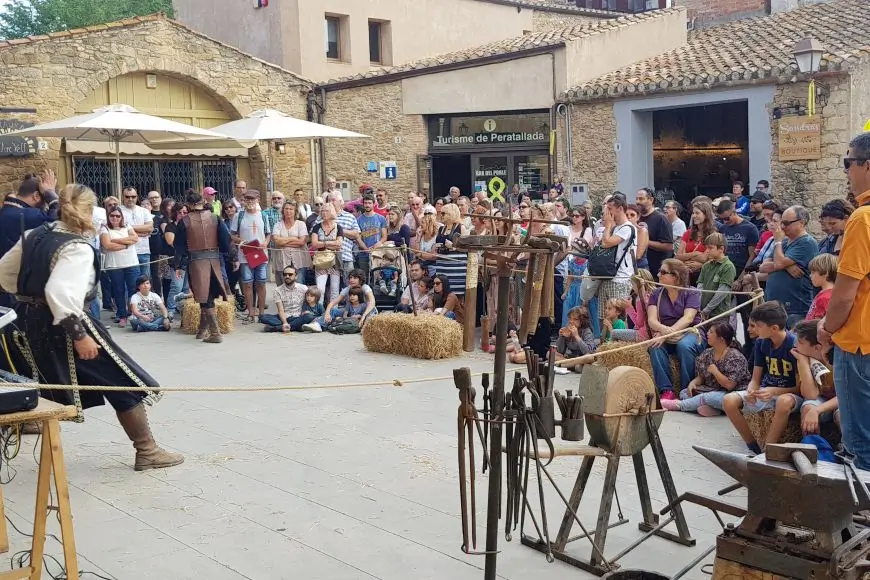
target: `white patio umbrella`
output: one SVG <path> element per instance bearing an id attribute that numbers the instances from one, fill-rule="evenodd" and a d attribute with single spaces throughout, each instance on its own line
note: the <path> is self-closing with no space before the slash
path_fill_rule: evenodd
<path id="1" fill-rule="evenodd" d="M 205 139 L 187 143 L 177 140 L 154 144 L 154 149 L 169 149 L 187 146 L 204 147 L 227 147 L 231 139 L 233 146 L 237 142 L 249 148 L 256 141 L 268 141 L 267 160 L 267 174 L 268 188 L 272 189 L 273 174 L 272 157 L 272 149 L 275 141 L 294 141 L 324 138 L 369 138 L 365 135 L 296 118 L 274 109 L 263 109 L 254 112 L 241 119 L 213 127 L 212 131 L 224 135 L 223 139 Z"/>
<path id="2" fill-rule="evenodd" d="M 7 134 L 18 136 L 63 138 L 86 141 L 113 142 L 115 147 L 116 166 L 117 194 L 122 188 L 120 157 L 120 142 L 128 142 L 146 144 L 150 146 L 159 141 L 185 142 L 189 144 L 196 139 L 225 139 L 222 134 L 209 130 L 142 113 L 133 107 L 125 104 L 113 104 L 93 110 L 94 112 L 34 126 Z"/>

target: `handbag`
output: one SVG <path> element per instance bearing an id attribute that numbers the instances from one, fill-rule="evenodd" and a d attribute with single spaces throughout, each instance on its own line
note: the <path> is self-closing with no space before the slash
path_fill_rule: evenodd
<path id="1" fill-rule="evenodd" d="M 315 251 L 312 260 L 312 264 L 316 270 L 323 270 L 331 268 L 335 264 L 336 256 L 335 251 L 325 249 Z"/>
<path id="2" fill-rule="evenodd" d="M 634 227 L 630 227 L 631 231 L 626 248 L 622 253 L 618 260 L 616 258 L 619 244 L 604 249 L 600 243 L 593 248 L 588 258 L 587 272 L 593 277 L 600 277 L 611 278 L 615 277 L 621 264 L 630 250 L 636 234 Z"/>

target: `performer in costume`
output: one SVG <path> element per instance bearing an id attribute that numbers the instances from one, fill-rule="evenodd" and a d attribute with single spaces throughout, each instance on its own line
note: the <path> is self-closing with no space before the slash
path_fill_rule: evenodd
<path id="1" fill-rule="evenodd" d="M 119 421 L 136 450 L 134 467 L 136 471 L 174 466 L 183 462 L 183 456 L 160 449 L 152 436 L 144 405 L 153 394 L 146 391 L 159 388 L 156 381 L 115 344 L 102 324 L 90 316 L 88 305 L 95 295 L 100 275 L 100 256 L 90 243 L 93 233 L 92 210 L 96 202 L 95 193 L 84 185 L 70 184 L 59 195 L 60 221 L 45 224 L 27 232 L 0 261 L 0 288 L 15 295 L 18 320 L 4 330 L 11 359 L 20 370 L 29 369 L 40 383 L 71 385 L 71 390 L 42 389 L 41 396 L 79 409 L 79 421 L 83 421 L 82 410 L 108 403 L 115 409 Z M 140 387 L 140 391 L 78 391 L 77 385 L 110 385 Z"/>
<path id="2" fill-rule="evenodd" d="M 191 292 L 201 308 L 200 322 L 196 338 L 208 343 L 221 343 L 222 339 L 215 307 L 215 299 L 220 296 L 226 301 L 227 293 L 221 270 L 220 255 L 229 252 L 231 240 L 227 226 L 210 209 L 205 207 L 202 196 L 192 191 L 185 199 L 190 213 L 178 224 L 174 242 L 176 254 L 175 259 L 180 268 L 187 270 Z"/>

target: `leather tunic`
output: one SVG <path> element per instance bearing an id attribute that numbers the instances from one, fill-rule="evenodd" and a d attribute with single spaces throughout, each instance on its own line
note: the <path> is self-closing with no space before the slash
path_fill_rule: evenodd
<path id="1" fill-rule="evenodd" d="M 187 250 L 190 260 L 188 267 L 189 284 L 195 300 L 199 303 L 204 303 L 219 296 L 227 299 L 221 269 L 218 232 L 219 218 L 210 211 L 205 210 L 191 212 L 182 220 L 186 231 Z"/>

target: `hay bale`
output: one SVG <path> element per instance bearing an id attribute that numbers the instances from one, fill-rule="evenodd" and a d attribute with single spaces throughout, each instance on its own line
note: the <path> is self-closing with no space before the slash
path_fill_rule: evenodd
<path id="1" fill-rule="evenodd" d="M 596 353 L 606 353 L 601 356 L 597 357 L 596 362 L 606 367 L 611 370 L 621 366 L 635 367 L 646 371 L 652 378 L 653 374 L 651 362 L 646 346 L 639 345 L 613 354 L 608 354 L 607 351 L 630 345 L 633 343 L 619 341 L 601 343 L 596 350 Z M 671 375 L 675 386 L 679 384 L 680 371 L 679 362 L 676 356 L 671 356 Z"/>
<path id="2" fill-rule="evenodd" d="M 438 315 L 430 314 L 422 314 L 418 316 L 396 313 L 382 313 L 369 318 L 361 330 L 363 343 L 367 350 L 374 352 L 402 355 L 420 359 L 440 359 L 456 357 L 462 353 L 463 337 L 463 326 L 457 322 Z"/>
<path id="3" fill-rule="evenodd" d="M 200 305 L 191 298 L 181 301 L 181 329 L 187 334 L 196 334 L 199 326 L 201 312 Z M 228 301 L 217 299 L 215 303 L 219 327 L 222 334 L 228 334 L 232 332 L 235 322 L 235 299 L 231 296 Z"/>
<path id="4" fill-rule="evenodd" d="M 766 410 L 759 413 L 749 413 L 744 408 L 744 416 L 754 437 L 763 451 L 766 445 L 767 434 L 769 430 L 774 414 L 774 410 Z M 781 439 L 776 443 L 799 443 L 803 437 L 801 426 L 800 417 L 799 413 L 793 413 L 790 417 L 786 428 Z"/>

